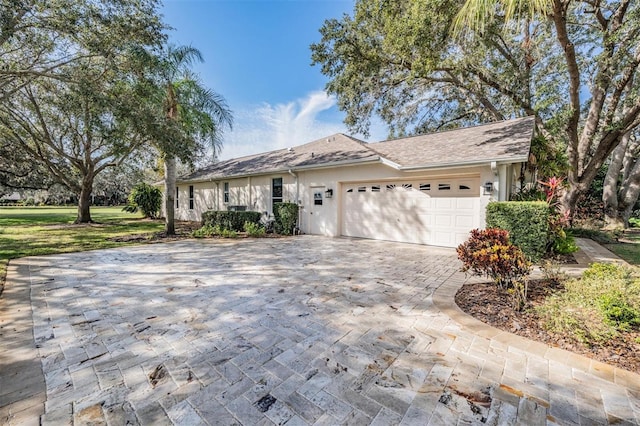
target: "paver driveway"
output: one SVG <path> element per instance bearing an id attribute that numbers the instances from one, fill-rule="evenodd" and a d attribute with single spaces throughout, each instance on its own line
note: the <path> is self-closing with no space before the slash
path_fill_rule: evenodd
<path id="1" fill-rule="evenodd" d="M 13 306 L 19 320 L 7 323 L 7 308 L 2 315 L 4 345 L 15 345 L 1 357 L 3 367 L 0 415 L 6 423 L 81 424 L 283 424 L 498 424 L 640 422 L 640 393 L 634 383 L 623 385 L 581 365 L 579 360 L 544 354 L 494 338 L 479 336 L 434 306 L 433 291 L 447 284 L 451 289 L 463 279 L 454 250 L 365 240 L 333 239 L 305 236 L 296 238 L 225 241 L 187 241 L 18 260 L 12 264 L 13 274 L 29 277 L 37 358 L 41 359 L 44 382 L 34 363 L 11 360 L 27 354 L 28 339 L 10 338 L 11 326 L 18 333 L 30 310 Z M 45 401 L 45 413 L 39 420 L 40 401 Z M 42 382 L 47 394 L 36 390 Z"/>

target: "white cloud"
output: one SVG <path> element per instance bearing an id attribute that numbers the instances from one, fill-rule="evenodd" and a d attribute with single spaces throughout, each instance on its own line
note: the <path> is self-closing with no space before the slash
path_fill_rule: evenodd
<path id="1" fill-rule="evenodd" d="M 336 102 L 335 97 L 327 95 L 325 91 L 317 91 L 309 93 L 306 97 L 286 103 L 272 105 L 266 103 L 254 108 L 243 109 L 234 111 L 235 121 L 233 131 L 224 136 L 224 145 L 220 158 L 227 159 L 299 145 L 339 132 L 347 133 L 346 127 L 340 120 L 330 120 L 319 117 L 321 113 L 335 108 Z M 372 140 L 381 140 L 384 136 L 379 134 L 380 125 L 372 129 Z"/>

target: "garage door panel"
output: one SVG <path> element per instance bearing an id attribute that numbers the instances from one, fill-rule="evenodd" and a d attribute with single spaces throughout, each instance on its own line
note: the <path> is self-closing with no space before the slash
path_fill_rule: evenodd
<path id="1" fill-rule="evenodd" d="M 433 207 L 436 209 L 451 209 L 455 208 L 455 203 L 454 205 L 455 200 L 449 197 L 445 197 L 447 198 L 435 198 L 434 201 L 435 206 Z"/>
<path id="2" fill-rule="evenodd" d="M 475 205 L 475 199 L 473 198 L 456 198 L 455 200 L 455 204 L 457 209 L 466 209 L 473 210 Z"/>
<path id="3" fill-rule="evenodd" d="M 448 227 L 452 226 L 452 219 L 449 215 L 445 214 L 437 214 L 435 217 L 435 221 L 434 225 L 437 227 Z"/>
<path id="4" fill-rule="evenodd" d="M 342 234 L 348 236 L 453 247 L 466 240 L 471 229 L 477 227 L 480 207 L 479 198 L 479 178 L 458 180 L 446 179 L 411 181 L 401 181 L 389 183 L 374 182 L 344 185 L 342 193 Z M 371 188 L 380 188 L 373 192 Z M 366 192 L 357 192 L 362 188 Z M 437 188 L 448 188 L 443 191 Z"/>
<path id="5" fill-rule="evenodd" d="M 458 228 L 465 228 L 472 229 L 474 226 L 474 217 L 470 215 L 469 216 L 457 215 L 455 218 L 455 227 Z"/>

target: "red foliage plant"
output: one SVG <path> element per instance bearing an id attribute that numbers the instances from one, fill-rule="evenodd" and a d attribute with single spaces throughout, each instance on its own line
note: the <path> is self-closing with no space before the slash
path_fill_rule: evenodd
<path id="1" fill-rule="evenodd" d="M 474 229 L 471 233 L 471 237 L 457 248 L 458 257 L 463 263 L 463 269 L 466 273 L 469 269 L 473 275 L 489 277 L 502 288 L 506 288 L 523 279 L 530 273 L 531 265 L 519 247 L 510 243 L 508 231 L 496 228 L 490 228 L 484 230 Z"/>

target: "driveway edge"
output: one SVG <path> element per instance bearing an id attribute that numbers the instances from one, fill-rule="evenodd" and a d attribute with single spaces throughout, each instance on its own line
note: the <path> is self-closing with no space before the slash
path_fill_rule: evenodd
<path id="1" fill-rule="evenodd" d="M 593 375 L 601 379 L 633 390 L 640 391 L 640 375 L 566 350 L 555 347 L 501 330 L 482 322 L 467 314 L 458 307 L 454 300 L 457 292 L 468 280 L 463 272 L 457 272 L 444 282 L 433 294 L 432 299 L 434 304 L 439 310 L 450 318 L 464 330 L 485 338 L 516 349 L 523 352 L 565 365 L 571 369 Z"/>
<path id="2" fill-rule="evenodd" d="M 9 425 L 40 425 L 40 416 L 45 412 L 46 391 L 45 380 L 39 355 L 35 343 L 33 331 L 33 314 L 30 295 L 30 284 L 31 276 L 29 266 L 29 261 L 24 258 L 10 261 L 8 265 L 4 291 L 0 300 L 0 334 L 4 350 L 0 355 L 0 381 L 3 385 L 0 395 L 0 422 Z"/>

